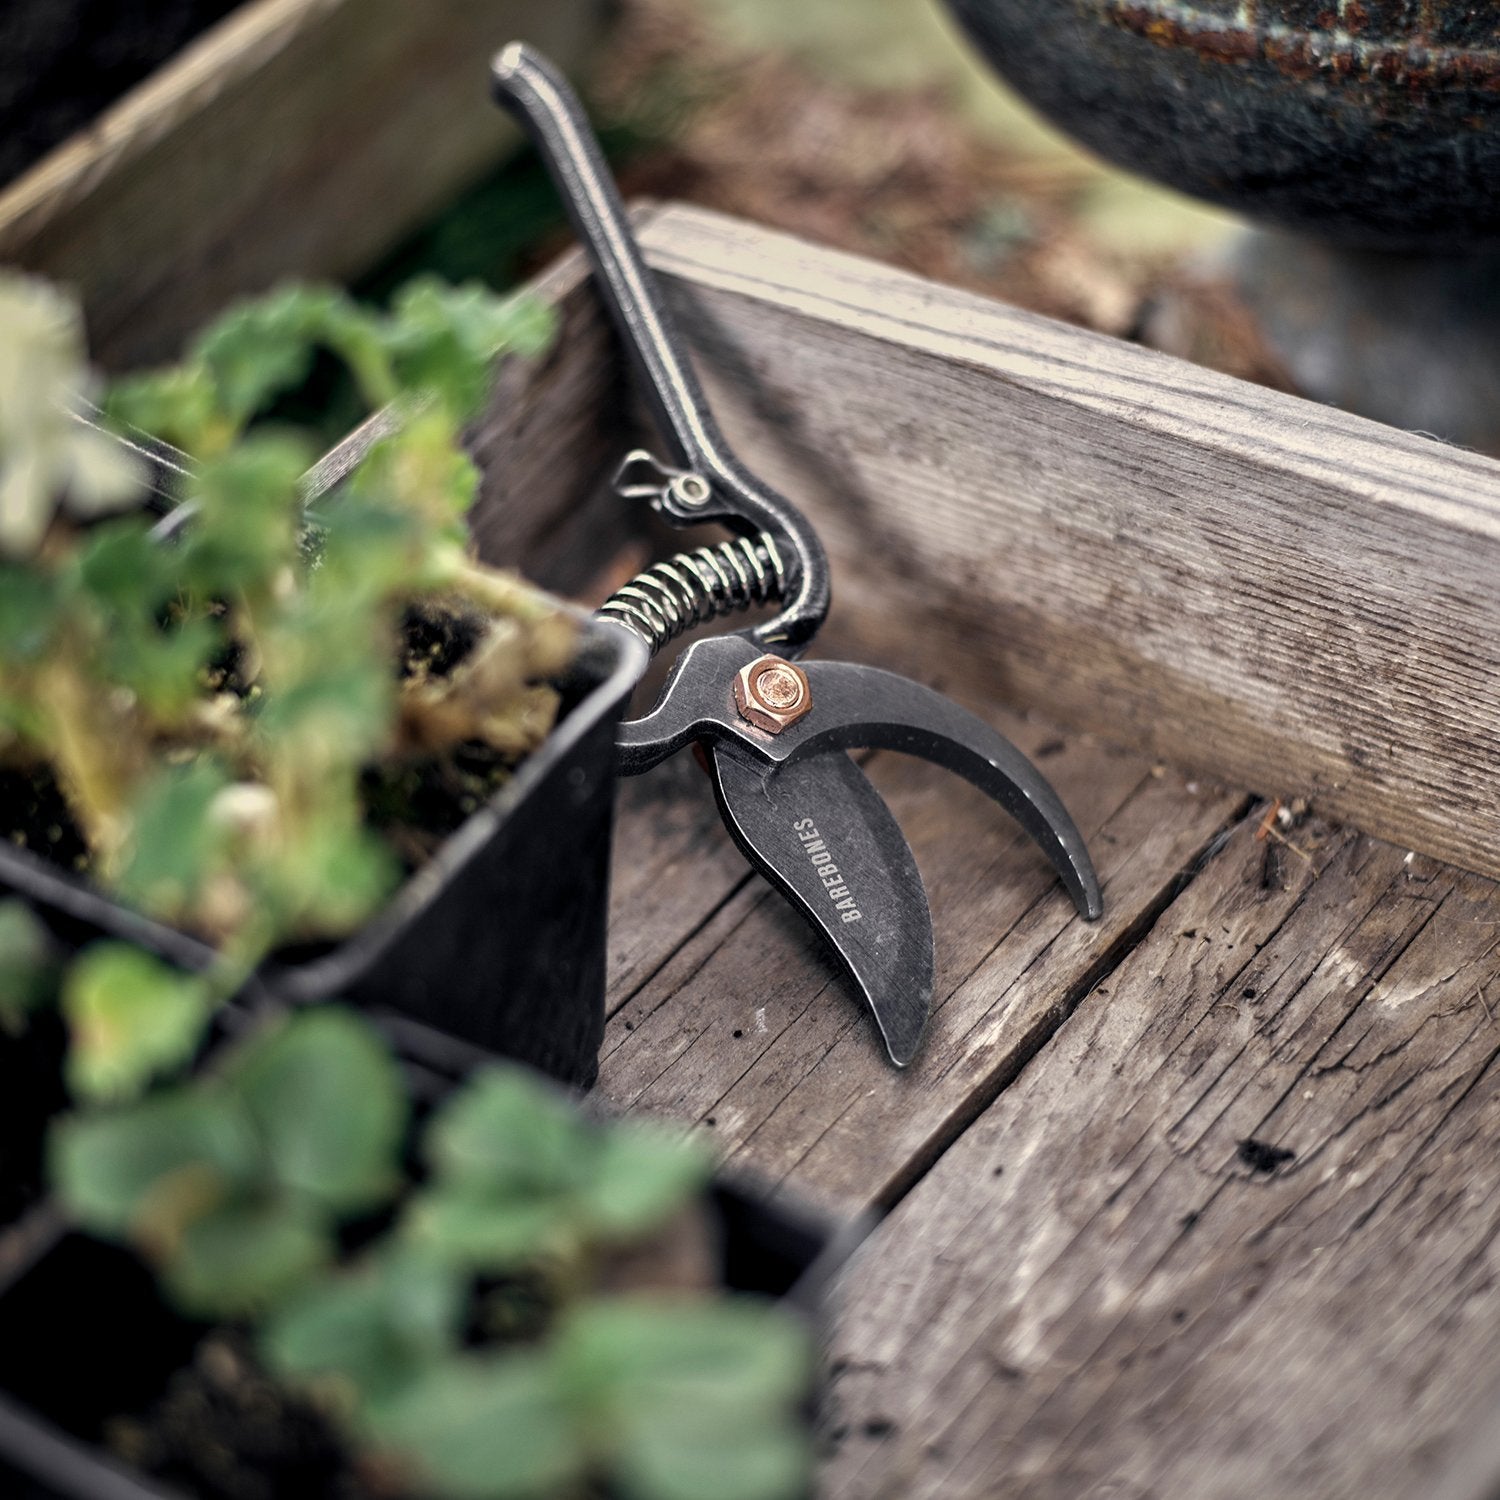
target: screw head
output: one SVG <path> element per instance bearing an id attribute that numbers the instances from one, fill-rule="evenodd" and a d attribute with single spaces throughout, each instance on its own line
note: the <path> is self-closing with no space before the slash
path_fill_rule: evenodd
<path id="1" fill-rule="evenodd" d="M 740 716 L 767 733 L 776 734 L 789 727 L 811 711 L 812 699 L 808 679 L 800 667 L 776 655 L 766 654 L 737 672 L 734 684 L 734 698 Z"/>
<path id="2" fill-rule="evenodd" d="M 712 497 L 712 489 L 708 481 L 702 476 L 692 471 L 680 475 L 673 479 L 668 488 L 670 494 L 679 506 L 689 509 L 699 509 L 707 505 Z"/>

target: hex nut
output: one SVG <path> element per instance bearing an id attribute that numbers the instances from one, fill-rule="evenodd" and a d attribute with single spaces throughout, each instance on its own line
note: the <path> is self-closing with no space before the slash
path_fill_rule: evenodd
<path id="1" fill-rule="evenodd" d="M 803 718 L 813 708 L 809 680 L 799 666 L 768 653 L 738 671 L 734 684 L 734 698 L 740 716 L 766 733 L 777 734 Z"/>

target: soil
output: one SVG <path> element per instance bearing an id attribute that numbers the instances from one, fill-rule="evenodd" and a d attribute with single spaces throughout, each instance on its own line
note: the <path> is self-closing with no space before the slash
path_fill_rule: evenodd
<path id="1" fill-rule="evenodd" d="M 35 1018 L 21 1037 L 12 1037 L 0 1032 L 0 1230 L 12 1223 L 40 1200 L 43 1192 L 43 1154 L 48 1123 L 70 1103 L 61 1078 L 66 1039 L 60 1018 L 53 1012 Z"/>
<path id="2" fill-rule="evenodd" d="M 1111 335 L 1147 342 L 1232 374 L 1286 390 L 1292 384 L 1247 312 L 1226 289 L 1189 271 L 1176 246 L 1111 244 L 1092 233 L 1087 214 L 1098 175 L 1068 159 L 1045 159 L 997 148 L 950 93 L 940 86 L 889 88 L 831 78 L 790 54 L 727 42 L 697 0 L 623 0 L 622 17 L 590 90 L 594 116 L 645 146 L 617 164 L 625 194 L 691 202 L 867 256 Z M 565 231 L 539 246 L 535 263 L 544 263 L 568 239 Z"/>
<path id="3" fill-rule="evenodd" d="M 361 790 L 369 824 L 387 839 L 408 875 L 421 866 L 465 821 L 509 780 L 517 766 L 514 758 L 478 741 L 461 745 L 443 754 L 371 767 L 362 775 Z M 0 769 L 0 836 L 73 873 L 88 874 L 91 857 L 53 774 L 47 768 Z M 452 670 L 472 648 L 482 627 L 481 619 L 433 609 L 411 609 L 403 621 L 406 649 L 401 668 L 403 678 L 420 671 L 440 677 Z M 235 658 L 227 657 L 213 668 L 215 690 L 242 691 Z"/>
<path id="4" fill-rule="evenodd" d="M 153 0 L 150 5 L 120 4 L 118 0 L 7 0 L 0 7 L 0 184 L 5 183 L 90 121 L 204 30 L 236 8 L 242 0 Z"/>
<path id="5" fill-rule="evenodd" d="M 190 1363 L 171 1377 L 164 1395 L 140 1418 L 119 1418 L 109 1425 L 109 1448 L 132 1466 L 202 1500 L 396 1500 L 402 1489 L 377 1473 L 361 1473 L 334 1428 L 315 1406 L 280 1389 L 263 1374 L 239 1337 L 221 1333 L 204 1338 Z"/>
<path id="6" fill-rule="evenodd" d="M 88 850 L 74 822 L 55 778 L 45 769 L 0 769 L 0 808 L 5 809 L 3 832 L 13 843 L 71 871 L 83 871 L 88 865 Z"/>
<path id="7" fill-rule="evenodd" d="M 480 741 L 460 745 L 441 755 L 370 767 L 361 778 L 361 791 L 369 824 L 387 838 L 409 875 L 434 854 L 443 842 L 506 783 L 516 768 L 515 760 Z M 448 674 L 469 654 L 483 627 L 482 619 L 445 610 L 411 608 L 402 622 L 407 645 L 401 673 L 405 678 L 421 672 L 436 678 Z"/>

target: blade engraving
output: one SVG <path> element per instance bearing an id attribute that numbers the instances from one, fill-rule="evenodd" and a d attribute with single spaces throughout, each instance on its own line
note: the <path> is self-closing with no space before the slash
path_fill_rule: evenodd
<path id="1" fill-rule="evenodd" d="M 888 807 L 860 768 L 843 752 L 808 757 L 778 769 L 743 757 L 722 743 L 709 749 L 713 781 L 726 825 L 748 859 L 778 888 L 834 949 L 870 1007 L 893 1062 L 904 1067 L 916 1054 L 931 1004 L 934 965 L 932 929 L 925 889 L 908 845 Z"/>

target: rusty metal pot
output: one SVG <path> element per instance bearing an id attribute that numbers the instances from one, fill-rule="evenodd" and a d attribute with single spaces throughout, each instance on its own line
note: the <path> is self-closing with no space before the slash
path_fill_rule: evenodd
<path id="1" fill-rule="evenodd" d="M 1446 252 L 1500 243 L 1500 4 L 1495 0 L 947 0 L 953 13 L 1000 73 L 1039 109 L 1107 160 L 1259 219 L 1356 247 Z"/>

